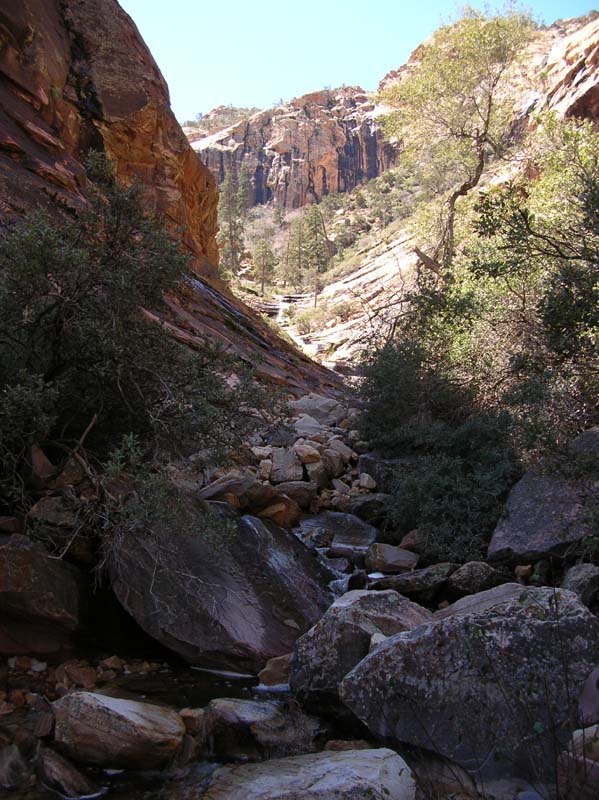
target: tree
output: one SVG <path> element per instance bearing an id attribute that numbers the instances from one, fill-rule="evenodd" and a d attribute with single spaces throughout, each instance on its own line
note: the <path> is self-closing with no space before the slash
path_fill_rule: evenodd
<path id="1" fill-rule="evenodd" d="M 294 289 L 299 290 L 302 286 L 304 271 L 305 267 L 304 260 L 304 224 L 303 215 L 299 215 L 293 222 L 290 228 L 288 238 L 285 259 L 280 263 L 279 275 L 284 285 L 291 285 Z"/>
<path id="2" fill-rule="evenodd" d="M 417 63 L 404 79 L 380 93 L 380 100 L 394 109 L 386 119 L 386 134 L 400 140 L 406 153 L 417 162 L 420 179 L 431 186 L 443 200 L 439 237 L 432 255 L 432 260 L 443 266 L 451 265 L 455 252 L 455 222 L 457 202 L 478 185 L 488 161 L 505 153 L 511 133 L 512 105 L 503 91 L 507 74 L 531 36 L 533 25 L 530 16 L 515 12 L 489 17 L 468 7 L 460 20 L 439 30 L 419 50 Z"/>
<path id="3" fill-rule="evenodd" d="M 311 205 L 306 212 L 304 221 L 305 233 L 304 241 L 305 263 L 305 269 L 304 282 L 306 286 L 313 293 L 315 306 L 318 293 L 322 287 L 321 277 L 328 267 L 331 256 L 331 244 L 328 238 L 322 214 L 316 205 Z"/>
<path id="4" fill-rule="evenodd" d="M 220 248 L 220 256 L 221 266 L 228 272 L 234 275 L 238 274 L 241 266 L 241 260 L 244 249 L 244 227 L 245 209 L 243 205 L 243 192 L 240 193 L 234 181 L 233 174 L 229 171 L 220 187 L 218 212 L 219 220 L 219 228 L 218 241 Z"/>
<path id="5" fill-rule="evenodd" d="M 253 251 L 253 260 L 256 274 L 260 281 L 262 296 L 264 293 L 265 284 L 271 281 L 274 274 L 278 259 L 269 242 L 265 239 L 259 239 Z"/>

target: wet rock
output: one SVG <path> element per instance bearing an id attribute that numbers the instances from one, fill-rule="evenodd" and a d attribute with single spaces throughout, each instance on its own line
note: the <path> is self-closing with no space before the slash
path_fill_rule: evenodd
<path id="1" fill-rule="evenodd" d="M 53 703 L 56 721 L 55 730 L 55 740 L 60 749 L 75 761 L 112 768 L 155 769 L 165 765 L 173 758 L 183 739 L 185 727 L 179 714 L 167 708 L 140 702 L 85 692 L 74 692 Z"/>
<path id="2" fill-rule="evenodd" d="M 400 756 L 388 749 L 325 752 L 270 761 L 266 763 L 219 768 L 213 775 L 203 800 L 300 800 L 378 800 L 415 800 L 416 792 L 414 781 L 409 768 Z"/>
<path id="3" fill-rule="evenodd" d="M 396 575 L 376 579 L 370 582 L 370 589 L 391 589 L 420 603 L 431 603 L 437 593 L 447 582 L 449 577 L 456 568 L 456 564 L 446 563 L 442 563 Z"/>
<path id="4" fill-rule="evenodd" d="M 419 560 L 419 556 L 407 550 L 394 546 L 382 543 L 374 543 L 369 548 L 366 555 L 366 567 L 371 572 L 396 573 L 414 569 L 417 565 Z"/>
<path id="5" fill-rule="evenodd" d="M 346 674 L 368 654 L 372 636 L 378 633 L 387 636 L 411 629 L 433 619 L 431 613 L 391 590 L 376 592 L 357 590 L 349 592 L 336 600 L 320 621 L 297 641 L 293 655 L 290 685 L 299 698 L 311 708 L 320 709 L 326 706 L 335 708 L 338 700 L 338 685 Z"/>
<path id="6" fill-rule="evenodd" d="M 303 469 L 302 464 L 295 450 L 291 449 L 277 448 L 273 448 L 272 459 L 273 463 L 270 478 L 271 482 L 275 484 L 292 481 L 301 481 L 303 477 Z"/>
<path id="7" fill-rule="evenodd" d="M 335 557 L 344 557 L 353 562 L 363 559 L 369 547 L 376 539 L 378 532 L 373 526 L 369 525 L 353 515 L 334 511 L 326 511 L 312 517 L 304 518 L 300 523 L 301 534 L 304 539 L 310 538 L 314 544 L 322 547 L 331 546 L 330 556 Z"/>
<path id="8" fill-rule="evenodd" d="M 586 606 L 590 606 L 597 598 L 599 591 L 599 567 L 593 564 L 576 564 L 568 569 L 564 577 L 561 588 L 575 592 Z"/>
<path id="9" fill-rule="evenodd" d="M 291 664 L 292 654 L 290 653 L 271 659 L 267 662 L 264 668 L 259 672 L 258 676 L 261 684 L 267 686 L 283 685 L 288 683 L 291 671 Z"/>
<path id="10" fill-rule="evenodd" d="M 495 606 L 463 615 L 455 615 L 389 638 L 355 667 L 343 680 L 339 690 L 341 699 L 374 735 L 428 749 L 433 741 L 437 752 L 467 769 L 479 770 L 481 777 L 496 778 L 534 772 L 535 764 L 547 765 L 549 779 L 552 767 L 544 756 L 576 716 L 577 697 L 589 673 L 594 668 L 599 640 L 599 622 L 580 602 L 574 593 L 549 589 L 524 589 L 519 595 Z M 568 669 L 564 670 L 564 647 L 567 651 Z"/>
<path id="11" fill-rule="evenodd" d="M 8 654 L 43 654 L 56 652 L 68 646 L 72 634 L 79 625 L 82 604 L 81 597 L 81 579 L 79 571 L 74 567 L 60 560 L 50 558 L 46 551 L 32 543 L 28 537 L 15 534 L 0 549 L 0 652 Z"/>
<path id="12" fill-rule="evenodd" d="M 307 414 L 322 424 L 327 426 L 334 425 L 342 419 L 344 412 L 340 404 L 332 398 L 313 393 L 309 394 L 289 403 L 289 405 L 296 414 Z"/>
<path id="13" fill-rule="evenodd" d="M 502 583 L 506 582 L 506 576 L 501 572 L 485 562 L 475 561 L 471 561 L 457 568 L 449 577 L 447 583 L 448 589 L 455 595 L 462 595 L 475 594 L 492 588 Z"/>
<path id="14" fill-rule="evenodd" d="M 38 769 L 39 777 L 43 785 L 58 793 L 64 797 L 73 798 L 89 797 L 98 793 L 100 789 L 63 756 L 47 747 L 41 747 L 38 762 Z"/>
<path id="15" fill-rule="evenodd" d="M 206 530 L 202 508 L 192 496 L 182 496 L 175 514 L 151 522 L 151 531 L 126 539 L 110 554 L 109 572 L 117 598 L 143 629 L 150 635 L 191 663 L 239 671 L 258 672 L 270 658 L 290 652 L 297 637 L 318 620 L 333 599 L 328 588 L 329 573 L 309 550 L 291 533 L 251 516 L 227 520 L 225 530 Z"/>
<path id="16" fill-rule="evenodd" d="M 284 757 L 316 751 L 316 740 L 320 730 L 320 723 L 316 718 L 308 716 L 296 708 L 290 708 L 276 702 L 233 699 L 218 699 L 210 702 L 207 711 L 207 727 L 214 756 L 220 760 L 259 760 Z"/>

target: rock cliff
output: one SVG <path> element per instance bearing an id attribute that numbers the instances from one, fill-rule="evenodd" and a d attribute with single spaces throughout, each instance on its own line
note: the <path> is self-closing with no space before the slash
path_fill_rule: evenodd
<path id="1" fill-rule="evenodd" d="M 84 163 L 89 149 L 104 151 L 114 160 L 118 177 L 126 184 L 138 177 L 146 188 L 149 203 L 163 213 L 170 226 L 184 228 L 183 242 L 198 263 L 218 260 L 215 242 L 217 196 L 213 179 L 191 150 L 171 111 L 167 85 L 131 19 L 111 0 L 6 0 L 0 10 L 0 213 L 11 215 L 41 204 L 68 209 L 81 203 L 80 191 L 86 182 Z"/>
<path id="2" fill-rule="evenodd" d="M 87 181 L 85 163 L 89 150 L 105 151 L 114 162 L 118 178 L 126 185 L 137 179 L 144 185 L 149 207 L 155 207 L 182 240 L 193 259 L 199 278 L 171 301 L 171 325 L 177 337 L 194 347 L 203 336 L 219 341 L 226 349 L 257 365 L 262 375 L 291 386 L 332 387 L 336 380 L 280 339 L 257 315 L 227 293 L 213 278 L 219 255 L 215 239 L 218 195 L 214 178 L 193 151 L 171 111 L 167 85 L 132 20 L 114 0 L 6 0 L 0 6 L 0 226 L 34 208 L 43 207 L 55 214 L 70 214 L 85 202 L 83 192 Z"/>
<path id="3" fill-rule="evenodd" d="M 320 199 L 328 193 L 349 191 L 367 179 L 375 177 L 395 163 L 395 149 L 384 141 L 377 119 L 378 112 L 368 95 L 360 87 L 344 87 L 336 90 L 324 90 L 305 95 L 288 103 L 257 114 L 222 131 L 193 141 L 192 145 L 220 184 L 229 170 L 238 175 L 243 168 L 249 171 L 253 194 L 252 204 L 261 204 L 272 200 L 288 208 L 297 208 Z"/>

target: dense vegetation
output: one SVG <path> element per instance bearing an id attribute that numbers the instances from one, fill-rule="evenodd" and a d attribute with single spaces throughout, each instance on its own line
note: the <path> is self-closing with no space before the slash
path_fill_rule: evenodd
<path id="1" fill-rule="evenodd" d="M 500 514 L 501 502 L 518 473 L 518 464 L 525 465 L 540 455 L 558 451 L 577 432 L 599 422 L 599 362 L 596 343 L 599 330 L 598 224 L 599 174 L 599 137 L 590 124 L 546 117 L 524 145 L 530 168 L 510 181 L 484 190 L 462 208 L 455 257 L 439 272 L 422 268 L 413 289 L 393 321 L 394 333 L 368 360 L 363 394 L 369 406 L 363 418 L 366 436 L 388 455 L 414 455 L 413 465 L 398 477 L 390 521 L 399 534 L 414 526 L 429 534 L 429 557 L 461 560 L 481 552 Z"/>
<path id="2" fill-rule="evenodd" d="M 209 346 L 193 352 L 177 343 L 149 313 L 161 315 L 164 309 L 164 293 L 175 291 L 186 278 L 188 265 L 178 246 L 171 240 L 159 220 L 147 213 L 139 186 L 124 189 L 116 182 L 106 161 L 97 157 L 89 167 L 93 182 L 87 210 L 76 218 L 58 224 L 42 213 L 34 213 L 12 228 L 0 245 L 0 388 L 2 399 L 0 414 L 0 503 L 6 507 L 27 506 L 31 484 L 30 446 L 39 444 L 59 464 L 75 452 L 97 466 L 107 462 L 123 466 L 135 451 L 137 461 L 157 463 L 162 456 L 173 458 L 182 452 L 196 452 L 204 462 L 219 457 L 251 430 L 260 401 L 257 389 L 248 390 L 250 376 L 237 364 Z M 233 390 L 226 383 L 233 371 L 240 379 Z"/>

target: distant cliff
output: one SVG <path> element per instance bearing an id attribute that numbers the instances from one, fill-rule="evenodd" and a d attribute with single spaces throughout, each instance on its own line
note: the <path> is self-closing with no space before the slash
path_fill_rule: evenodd
<path id="1" fill-rule="evenodd" d="M 364 181 L 377 176 L 395 163 L 396 149 L 384 141 L 377 119 L 377 112 L 371 100 L 360 87 L 345 87 L 334 90 L 325 90 L 305 95 L 286 104 L 257 114 L 224 130 L 192 142 L 193 147 L 220 184 L 229 170 L 236 176 L 244 169 L 249 172 L 254 205 L 274 201 L 287 208 L 296 208 L 320 200 L 328 193 L 350 191 Z"/>

